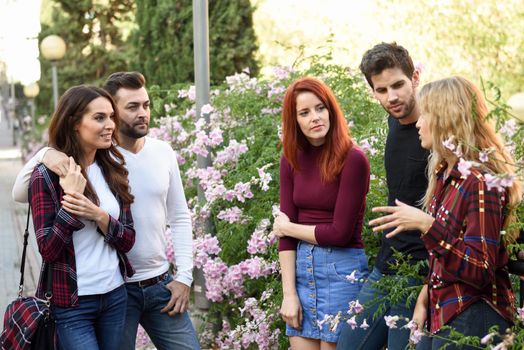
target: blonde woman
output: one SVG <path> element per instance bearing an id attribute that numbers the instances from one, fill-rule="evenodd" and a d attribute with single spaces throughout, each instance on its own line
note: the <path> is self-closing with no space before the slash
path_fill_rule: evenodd
<path id="1" fill-rule="evenodd" d="M 429 269 L 428 284 L 424 286 L 419 296 L 413 318 L 420 328 L 426 323 L 427 329 L 437 337 L 424 338 L 417 348 L 438 349 L 447 343 L 448 330 L 440 330 L 445 324 L 468 336 L 485 336 L 491 326 L 498 325 L 501 332 L 513 324 L 514 312 L 514 298 L 507 269 L 508 256 L 505 243 L 515 239 L 517 232 L 508 232 L 504 237 L 500 234 L 514 219 L 512 211 L 521 198 L 521 187 L 518 181 L 509 182 L 504 188 L 492 180 L 499 176 L 511 178 L 514 173 L 513 160 L 506 150 L 491 121 L 487 119 L 488 110 L 480 90 L 468 80 L 460 77 L 452 77 L 424 85 L 419 94 L 419 101 L 422 114 L 417 123 L 422 147 L 431 150 L 428 168 L 429 185 L 423 201 L 425 212 L 397 201 L 397 206 L 373 208 L 375 212 L 383 212 L 389 214 L 370 221 L 375 231 L 395 228 L 388 236 L 393 236 L 409 229 L 419 229 L 422 233 L 421 237 L 429 253 Z M 451 344 L 445 349 L 455 349 Z"/>

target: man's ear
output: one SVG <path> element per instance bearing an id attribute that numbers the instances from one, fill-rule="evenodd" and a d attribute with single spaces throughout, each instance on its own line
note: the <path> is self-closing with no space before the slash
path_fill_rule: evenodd
<path id="1" fill-rule="evenodd" d="M 418 87 L 420 82 L 420 74 L 418 70 L 416 68 L 413 73 L 412 78 L 411 80 L 414 88 Z"/>

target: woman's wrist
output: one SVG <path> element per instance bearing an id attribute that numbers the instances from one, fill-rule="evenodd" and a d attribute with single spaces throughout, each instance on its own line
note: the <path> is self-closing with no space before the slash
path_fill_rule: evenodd
<path id="1" fill-rule="evenodd" d="M 297 295 L 296 289 L 295 291 L 285 292 L 283 293 L 283 297 L 286 298 L 298 298 L 298 293 Z"/>
<path id="2" fill-rule="evenodd" d="M 420 230 L 421 232 L 421 236 L 423 236 L 427 234 L 431 228 L 433 224 L 435 219 L 431 216 L 428 214 L 427 220 L 424 220 L 424 224 L 422 226 Z"/>
<path id="3" fill-rule="evenodd" d="M 95 223 L 96 221 L 99 225 L 100 224 L 104 223 L 105 219 L 108 218 L 109 214 L 105 211 L 103 209 L 99 208 L 98 213 L 95 219 Z"/>

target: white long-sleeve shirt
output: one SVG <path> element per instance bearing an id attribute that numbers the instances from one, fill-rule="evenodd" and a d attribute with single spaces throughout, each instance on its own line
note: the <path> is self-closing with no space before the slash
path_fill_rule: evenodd
<path id="1" fill-rule="evenodd" d="M 131 192 L 135 197 L 131 209 L 136 233 L 135 244 L 128 254 L 129 259 L 136 272 L 129 282 L 144 280 L 158 275 L 168 270 L 169 263 L 166 254 L 167 241 L 164 234 L 167 227 L 170 227 L 175 254 L 176 274 L 174 279 L 189 286 L 192 282 L 193 256 L 192 228 L 190 215 L 182 185 L 180 173 L 175 153 L 169 144 L 153 138 L 145 137 L 144 147 L 136 154 L 119 147 L 124 156 L 129 174 L 129 181 Z M 13 200 L 21 202 L 27 202 L 27 192 L 30 176 L 33 169 L 42 159 L 48 148 L 44 148 L 35 155 L 24 167 L 18 175 L 13 188 Z"/>

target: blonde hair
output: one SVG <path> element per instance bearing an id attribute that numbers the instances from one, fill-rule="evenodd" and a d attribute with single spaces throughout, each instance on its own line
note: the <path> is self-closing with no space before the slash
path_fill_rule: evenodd
<path id="1" fill-rule="evenodd" d="M 419 92 L 419 104 L 422 114 L 428 123 L 432 138 L 432 150 L 427 168 L 429 182 L 427 191 L 423 199 L 424 209 L 428 208 L 436 186 L 436 168 L 445 160 L 457 156 L 449 149 L 444 146 L 443 142 L 450 139 L 458 140 L 463 159 L 473 161 L 479 160 L 479 152 L 487 149 L 491 149 L 488 161 L 483 163 L 488 172 L 495 174 L 515 174 L 515 163 L 511 156 L 504 147 L 504 143 L 495 130 L 494 121 L 487 118 L 488 109 L 481 91 L 470 81 L 461 77 L 455 76 L 426 84 Z M 521 181 L 515 180 L 512 186 L 506 189 L 508 213 L 504 225 L 505 229 L 517 219 L 514 212 L 522 197 Z M 513 230 L 504 236 L 506 243 L 514 242 L 518 234 L 518 230 Z"/>

